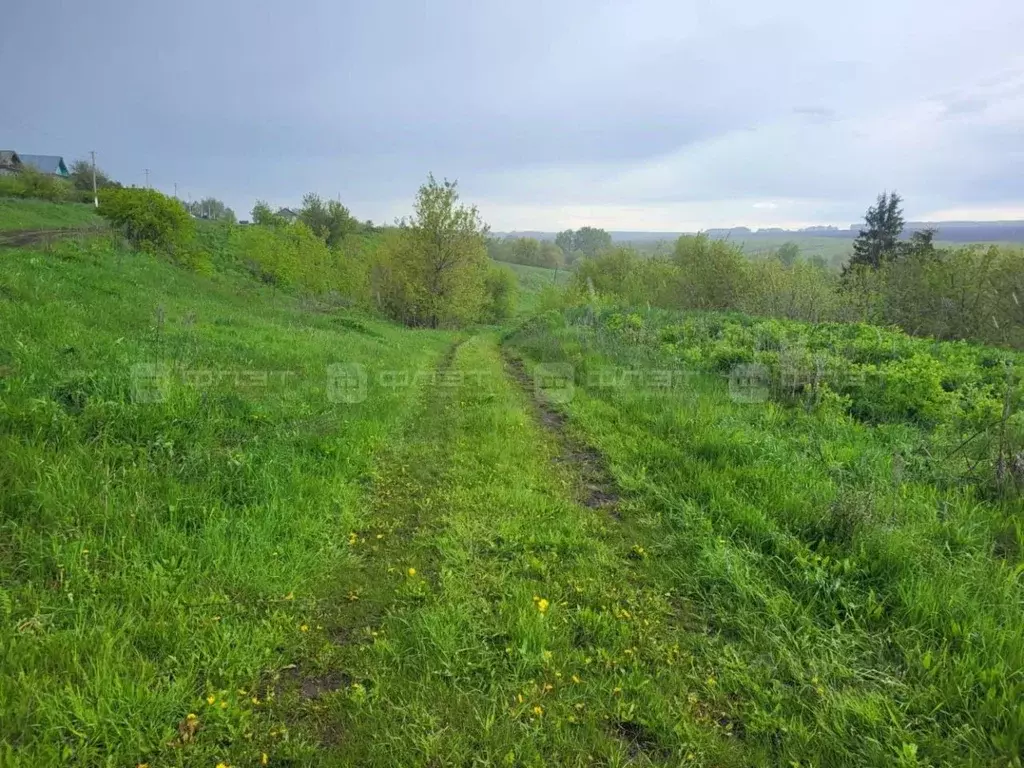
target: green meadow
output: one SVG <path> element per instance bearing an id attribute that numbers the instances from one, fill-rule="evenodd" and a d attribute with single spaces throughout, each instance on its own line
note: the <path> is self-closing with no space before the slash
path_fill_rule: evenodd
<path id="1" fill-rule="evenodd" d="M 4 766 L 739 766 L 1019 766 L 1024 748 L 1024 513 L 1018 352 L 959 341 L 939 342 L 860 323 L 807 323 L 737 314 L 632 307 L 566 293 L 567 272 L 516 265 L 518 304 L 508 320 L 406 328 L 361 303 L 271 278 L 275 240 L 253 228 L 242 242 L 261 247 L 262 271 L 226 251 L 239 231 L 204 227 L 197 236 L 208 257 L 189 261 L 148 254 L 106 235 L 0 252 L 0 764 Z M 332 270 L 355 269 L 325 249 Z"/>

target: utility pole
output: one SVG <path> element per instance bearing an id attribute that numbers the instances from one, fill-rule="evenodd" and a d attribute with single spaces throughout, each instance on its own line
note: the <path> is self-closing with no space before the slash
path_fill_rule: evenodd
<path id="1" fill-rule="evenodd" d="M 146 179 L 146 188 L 148 189 L 150 186 L 149 181 L 150 169 L 146 168 L 144 171 Z"/>
<path id="2" fill-rule="evenodd" d="M 177 198 L 178 196 L 178 186 L 177 182 L 174 182 L 174 197 Z"/>
<path id="3" fill-rule="evenodd" d="M 97 188 L 95 151 L 91 149 L 90 153 L 92 161 L 92 181 L 94 196 L 94 206 L 98 209 L 98 197 Z"/>

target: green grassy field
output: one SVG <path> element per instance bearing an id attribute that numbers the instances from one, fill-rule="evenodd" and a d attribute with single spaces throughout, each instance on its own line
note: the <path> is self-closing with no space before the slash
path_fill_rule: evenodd
<path id="1" fill-rule="evenodd" d="M 1019 380 L 1014 398 L 1007 397 L 1005 364 L 1015 362 L 1014 354 L 956 343 L 939 345 L 864 326 L 809 326 L 726 316 L 611 312 L 600 318 L 581 312 L 536 320 L 511 338 L 511 344 L 536 364 L 565 366 L 574 388 L 563 409 L 581 438 L 604 455 L 624 496 L 623 515 L 643 526 L 653 573 L 680 620 L 678 639 L 689 676 L 673 684 L 696 703 L 689 715 L 721 734 L 702 757 L 718 766 L 737 756 L 745 764 L 834 765 L 1016 764 L 1024 744 L 1024 527 L 1017 478 L 996 489 L 995 442 L 1020 439 Z M 658 745 L 677 755 L 685 748 L 674 717 L 647 704 L 642 711 Z M 821 386 L 812 400 L 793 397 L 800 375 L 779 365 L 788 345 L 791 360 L 805 359 Z M 735 390 L 723 376 L 741 364 L 763 366 L 765 378 Z M 969 458 L 950 450 L 993 415 L 1006 429 L 972 439 Z M 832 363 L 845 362 L 841 377 Z M 816 354 L 829 347 L 833 359 Z"/>
<path id="2" fill-rule="evenodd" d="M 563 268 L 556 270 L 538 267 L 500 262 L 501 266 L 506 266 L 514 272 L 518 280 L 519 289 L 517 307 L 520 314 L 529 314 L 537 308 L 538 303 L 542 301 L 544 295 L 552 293 L 552 287 L 561 287 L 567 283 L 571 274 L 570 270 Z"/>
<path id="3" fill-rule="evenodd" d="M 98 227 L 103 222 L 96 214 L 93 206 L 80 203 L 54 203 L 38 200 L 0 199 L 0 231 L 17 230 Z"/>
<path id="4" fill-rule="evenodd" d="M 729 316 L 552 310 L 511 330 L 416 331 L 256 283 L 240 273 L 195 274 L 97 239 L 0 252 L 0 592 L 0 766 L 493 765 L 1016 765 L 1024 742 L 1022 506 L 988 475 L 959 479 L 960 463 L 929 460 L 939 441 L 1003 408 L 1000 388 L 1011 354 L 963 344 L 936 345 L 869 328 L 855 333 Z M 721 375 L 737 364 L 758 364 L 776 373 L 787 343 L 830 350 L 814 399 L 738 401 Z M 543 303 L 552 272 L 515 266 L 528 314 Z M 857 369 L 866 391 L 835 377 L 844 360 Z M 878 369 L 898 385 L 903 364 L 909 386 L 869 388 Z M 962 454 L 982 459 L 993 444 L 977 438 Z"/>
<path id="5" fill-rule="evenodd" d="M 834 237 L 825 237 L 787 233 L 785 234 L 765 233 L 733 238 L 732 241 L 741 247 L 745 253 L 753 257 L 769 255 L 774 253 L 784 244 L 789 242 L 794 243 L 799 247 L 801 257 L 805 258 L 820 257 L 829 263 L 836 265 L 843 263 L 852 254 L 853 240 Z M 940 240 L 935 240 L 936 247 L 962 247 L 964 243 Z"/>

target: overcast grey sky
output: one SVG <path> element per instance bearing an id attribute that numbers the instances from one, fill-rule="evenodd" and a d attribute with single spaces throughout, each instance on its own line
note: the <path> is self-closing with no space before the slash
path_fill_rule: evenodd
<path id="1" fill-rule="evenodd" d="M 186 196 L 219 196 L 245 218 L 257 196 L 281 205 L 297 203 L 307 190 L 342 199 L 358 217 L 385 221 L 408 212 L 416 188 L 429 172 L 459 180 L 461 190 L 495 229 L 557 229 L 591 224 L 612 229 L 685 230 L 724 225 L 776 226 L 854 222 L 882 188 L 904 193 L 908 218 L 1024 218 L 1024 1 L 860 0 L 842 5 L 805 0 L 659 0 L 655 2 L 322 1 L 108 0 L 16 0 L 5 4 L 0 70 L 6 74 L 0 106 L 0 148 L 78 158 L 95 148 L 102 166 L 123 183 L 142 184 L 147 166 L 154 186 Z"/>

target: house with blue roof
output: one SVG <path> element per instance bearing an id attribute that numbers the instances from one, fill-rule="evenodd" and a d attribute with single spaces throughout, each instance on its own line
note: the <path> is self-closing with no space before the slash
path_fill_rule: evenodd
<path id="1" fill-rule="evenodd" d="M 17 173 L 27 167 L 44 174 L 66 178 L 70 175 L 63 157 L 54 155 L 36 155 L 20 153 L 12 150 L 0 150 L 0 174 L 12 174 Z"/>
<path id="2" fill-rule="evenodd" d="M 18 153 L 23 165 L 28 166 L 42 173 L 49 175 L 54 175 L 65 178 L 69 177 L 69 171 L 62 156 L 44 155 L 37 155 Z"/>

